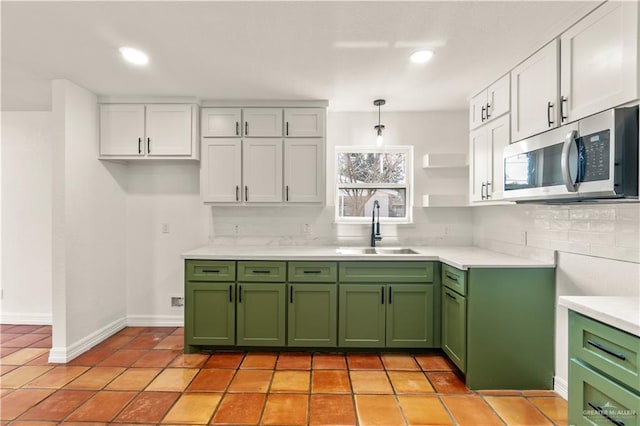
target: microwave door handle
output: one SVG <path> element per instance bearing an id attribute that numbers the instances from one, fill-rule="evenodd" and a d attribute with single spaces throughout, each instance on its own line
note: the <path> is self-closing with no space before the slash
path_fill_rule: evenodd
<path id="1" fill-rule="evenodd" d="M 571 147 L 574 142 L 578 137 L 578 132 L 575 130 L 571 130 L 567 135 L 563 144 L 561 156 L 561 170 L 564 184 L 568 192 L 577 192 L 577 186 L 576 182 L 572 179 L 570 169 L 570 155 Z"/>

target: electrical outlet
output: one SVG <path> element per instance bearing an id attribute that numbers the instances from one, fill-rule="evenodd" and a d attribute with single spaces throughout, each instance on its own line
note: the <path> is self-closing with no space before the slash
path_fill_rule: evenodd
<path id="1" fill-rule="evenodd" d="M 162 233 L 167 234 L 170 232 L 170 228 L 169 223 L 163 223 L 162 226 Z"/>
<path id="2" fill-rule="evenodd" d="M 175 308 L 179 308 L 184 306 L 184 297 L 180 296 L 170 296 L 170 306 Z"/>

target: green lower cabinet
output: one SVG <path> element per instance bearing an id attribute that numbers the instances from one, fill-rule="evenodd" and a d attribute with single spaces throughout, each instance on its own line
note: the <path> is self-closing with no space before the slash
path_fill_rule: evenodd
<path id="1" fill-rule="evenodd" d="M 385 330 L 386 316 L 385 295 L 386 285 L 355 284 L 339 284 L 339 307 L 338 311 L 339 331 L 339 347 L 359 347 L 380 348 L 385 346 Z"/>
<path id="2" fill-rule="evenodd" d="M 288 291 L 288 330 L 287 345 L 295 347 L 337 347 L 337 284 L 310 284 L 289 284 Z"/>
<path id="3" fill-rule="evenodd" d="M 573 357 L 569 362 L 568 419 L 570 425 L 613 425 L 636 426 L 640 425 L 640 395 L 608 378 Z"/>
<path id="4" fill-rule="evenodd" d="M 387 296 L 386 329 L 386 346 L 401 348 L 424 348 L 433 346 L 434 316 L 433 312 L 434 298 L 433 293 L 434 285 L 404 284 L 390 284 L 386 286 Z"/>
<path id="5" fill-rule="evenodd" d="M 442 349 L 461 371 L 465 373 L 466 365 L 466 299 L 448 287 L 443 287 L 442 292 Z"/>
<path id="6" fill-rule="evenodd" d="M 241 346 L 284 346 L 286 342 L 285 337 L 286 326 L 285 322 L 286 310 L 286 283 L 237 283 L 237 344 Z"/>
<path id="7" fill-rule="evenodd" d="M 185 288 L 185 350 L 190 351 L 189 345 L 235 345 L 235 283 L 203 282 L 187 282 Z"/>

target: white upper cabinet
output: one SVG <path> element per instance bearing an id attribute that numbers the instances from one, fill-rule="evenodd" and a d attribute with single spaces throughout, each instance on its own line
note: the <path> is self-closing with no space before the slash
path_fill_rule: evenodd
<path id="1" fill-rule="evenodd" d="M 516 141 L 558 126 L 559 122 L 558 94 L 559 86 L 559 41 L 555 39 L 511 71 L 512 88 L 511 93 L 511 140 Z"/>
<path id="2" fill-rule="evenodd" d="M 200 188 L 202 201 L 210 203 L 240 203 L 242 199 L 242 144 L 241 139 L 207 138 L 202 141 L 201 151 Z"/>
<path id="3" fill-rule="evenodd" d="M 183 104 L 155 104 L 146 106 L 146 147 L 148 156 L 162 157 L 169 156 L 191 156 L 193 147 L 191 142 L 193 130 L 192 127 L 192 106 Z"/>
<path id="4" fill-rule="evenodd" d="M 242 110 L 239 108 L 203 108 L 201 115 L 201 137 L 240 137 L 242 134 Z"/>
<path id="5" fill-rule="evenodd" d="M 100 108 L 100 159 L 148 159 L 155 158 L 198 159 L 196 118 L 197 114 L 197 107 L 189 104 L 102 104 Z"/>
<path id="6" fill-rule="evenodd" d="M 324 179 L 325 177 L 323 168 L 324 160 L 324 143 L 322 139 L 302 138 L 304 139 L 289 138 L 284 140 L 284 168 L 285 202 L 322 202 L 324 197 Z"/>
<path id="7" fill-rule="evenodd" d="M 323 137 L 324 133 L 325 109 L 321 108 L 288 108 L 284 110 L 285 132 L 285 136 L 290 137 Z"/>
<path id="8" fill-rule="evenodd" d="M 470 182 L 469 191 L 471 202 L 492 201 L 499 201 L 503 199 L 504 186 L 503 153 L 504 149 L 510 142 L 509 116 L 505 115 L 470 133 L 470 173 L 469 178 Z"/>
<path id="9" fill-rule="evenodd" d="M 283 201 L 282 193 L 283 189 L 283 143 L 282 139 L 247 139 L 243 140 L 242 167 L 244 190 L 244 201 L 248 203 L 279 202 Z"/>
<path id="10" fill-rule="evenodd" d="M 143 141 L 145 137 L 145 109 L 144 105 L 129 104 L 125 105 L 100 105 L 100 156 L 143 156 L 145 153 L 143 146 Z"/>
<path id="11" fill-rule="evenodd" d="M 506 74 L 487 88 L 472 98 L 470 102 L 470 129 L 474 129 L 494 119 L 499 117 L 510 110 L 510 75 Z"/>
<path id="12" fill-rule="evenodd" d="M 638 46 L 640 34 L 638 28 L 639 14 L 637 1 L 609 1 L 574 25 L 561 36 L 561 87 L 563 124 L 634 100 L 638 98 L 639 71 L 638 66 Z"/>
<path id="13" fill-rule="evenodd" d="M 244 137 L 281 137 L 283 134 L 283 115 L 282 108 L 243 108 L 244 120 Z"/>

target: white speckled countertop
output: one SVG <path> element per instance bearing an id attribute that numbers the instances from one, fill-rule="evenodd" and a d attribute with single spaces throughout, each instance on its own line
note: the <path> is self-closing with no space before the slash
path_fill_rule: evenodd
<path id="1" fill-rule="evenodd" d="M 349 251 L 352 247 L 341 248 L 333 246 L 280 246 L 276 247 L 262 246 L 226 246 L 212 245 L 195 249 L 182 254 L 183 259 L 238 260 L 289 260 L 294 261 L 331 260 L 335 261 L 364 260 L 418 260 L 439 261 L 459 269 L 505 267 L 526 268 L 539 267 L 544 268 L 555 267 L 554 262 L 547 262 L 512 256 L 475 247 L 456 247 L 432 246 L 428 247 L 414 246 L 410 247 L 418 254 L 357 254 Z M 390 247 L 378 247 L 385 250 Z"/>
<path id="2" fill-rule="evenodd" d="M 619 329 L 640 337 L 640 298 L 632 296 L 623 297 L 615 296 L 560 296 L 559 301 L 559 305 Z"/>

